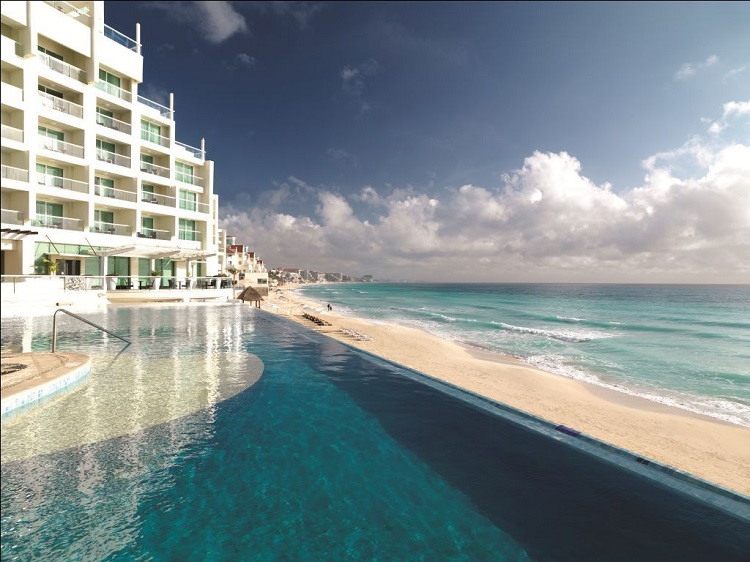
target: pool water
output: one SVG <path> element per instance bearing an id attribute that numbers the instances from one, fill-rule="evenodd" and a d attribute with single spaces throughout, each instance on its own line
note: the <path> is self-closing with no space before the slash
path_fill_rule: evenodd
<path id="1" fill-rule="evenodd" d="M 189 306 L 114 309 L 85 317 L 134 342 L 122 354 L 120 342 L 84 325 L 67 322 L 58 327 L 58 349 L 90 354 L 93 362 L 90 380 L 71 394 L 4 423 L 2 433 L 2 560 L 332 560 L 432 561 L 453 560 L 741 560 L 750 550 L 750 526 L 747 522 L 490 413 L 417 381 L 400 367 L 370 357 L 284 319 L 247 306 Z M 3 339 L 30 336 L 33 350 L 48 350 L 51 319 L 3 320 Z"/>

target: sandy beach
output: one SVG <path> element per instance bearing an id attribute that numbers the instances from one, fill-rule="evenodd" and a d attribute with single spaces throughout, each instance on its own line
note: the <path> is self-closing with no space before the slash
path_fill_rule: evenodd
<path id="1" fill-rule="evenodd" d="M 376 323 L 326 310 L 324 305 L 304 299 L 292 288 L 273 289 L 262 305 L 263 310 L 288 318 L 333 338 L 438 379 L 442 380 L 555 423 L 568 426 L 598 439 L 689 473 L 750 497 L 750 429 L 742 427 L 594 385 L 569 379 L 539 370 L 508 357 L 465 347 L 420 330 L 393 324 Z M 327 321 L 331 326 L 319 326 L 302 316 L 306 312 Z"/>

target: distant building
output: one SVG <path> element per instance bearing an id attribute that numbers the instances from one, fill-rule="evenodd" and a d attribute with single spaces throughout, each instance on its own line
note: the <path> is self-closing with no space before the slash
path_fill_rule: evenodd
<path id="1" fill-rule="evenodd" d="M 269 282 L 268 277 L 268 272 L 262 260 L 254 252 L 250 251 L 248 246 L 232 243 L 227 245 L 226 249 L 225 264 L 225 272 L 232 268 L 236 270 L 235 277 L 238 287 L 255 286 L 267 287 Z M 235 237 L 227 237 L 227 241 L 235 242 Z"/>

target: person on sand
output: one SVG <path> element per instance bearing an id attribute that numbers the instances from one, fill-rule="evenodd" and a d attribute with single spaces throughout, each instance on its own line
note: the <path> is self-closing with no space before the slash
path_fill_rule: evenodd
<path id="1" fill-rule="evenodd" d="M 329 312 L 332 311 L 332 307 L 330 303 L 327 306 L 327 308 Z"/>

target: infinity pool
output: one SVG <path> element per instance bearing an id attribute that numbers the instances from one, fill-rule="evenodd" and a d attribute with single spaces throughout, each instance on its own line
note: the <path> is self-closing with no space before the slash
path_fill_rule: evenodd
<path id="1" fill-rule="evenodd" d="M 341 561 L 546 560 L 741 560 L 750 550 L 750 523 L 485 410 L 450 393 L 425 385 L 403 368 L 367 356 L 289 321 L 248 306 L 187 306 L 112 309 L 85 317 L 134 342 L 120 354 L 122 343 L 72 319 L 58 322 L 58 349 L 92 355 L 91 378 L 69 394 L 5 421 L 2 430 L 2 560 L 269 560 Z M 38 352 L 50 350 L 51 318 L 3 319 L 3 343 L 19 340 Z"/>

